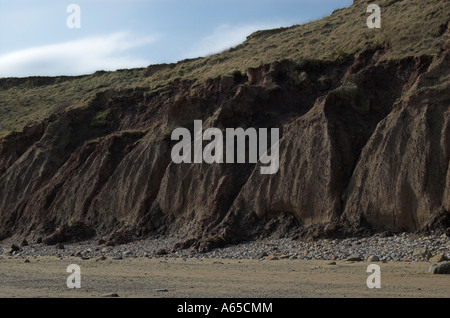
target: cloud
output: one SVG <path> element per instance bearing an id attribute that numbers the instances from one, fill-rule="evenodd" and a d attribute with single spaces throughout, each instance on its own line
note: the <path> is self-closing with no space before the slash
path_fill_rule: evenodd
<path id="1" fill-rule="evenodd" d="M 233 26 L 225 24 L 218 27 L 209 35 L 202 39 L 196 44 L 191 49 L 183 58 L 192 58 L 209 55 L 222 52 L 244 42 L 249 35 L 256 31 L 277 28 L 284 24 L 278 23 L 276 24 L 254 24 Z"/>
<path id="2" fill-rule="evenodd" d="M 73 75 L 85 74 L 94 72 L 98 70 L 104 70 L 108 71 L 125 68 L 143 67 L 152 63 L 143 59 L 133 58 L 130 54 L 129 50 L 156 42 L 156 37 L 149 37 L 137 38 L 132 36 L 127 32 L 118 32 L 109 35 L 92 37 L 57 44 L 35 47 L 17 51 L 0 56 L 0 77 L 16 77 L 40 75 L 40 76 Z"/>

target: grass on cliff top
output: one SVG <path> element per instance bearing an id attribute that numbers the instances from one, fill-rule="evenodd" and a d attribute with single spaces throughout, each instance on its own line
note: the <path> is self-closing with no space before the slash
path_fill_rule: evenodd
<path id="1" fill-rule="evenodd" d="M 370 14 L 366 12 L 368 4 L 374 1 L 359 1 L 350 7 L 337 10 L 328 17 L 305 24 L 277 30 L 259 31 L 248 37 L 247 41 L 236 47 L 219 54 L 187 63 L 179 64 L 172 72 L 172 77 L 177 71 L 180 76 L 192 78 L 213 78 L 220 75 L 229 74 L 234 70 L 245 71 L 250 67 L 256 67 L 262 64 L 288 59 L 298 63 L 313 59 L 324 60 L 334 60 L 347 54 L 355 54 L 365 50 L 382 46 L 388 48 L 388 52 L 382 59 L 399 59 L 411 56 L 434 55 L 438 53 L 445 40 L 443 36 L 450 20 L 450 0 L 383 0 L 376 2 L 380 5 L 382 12 L 382 29 L 369 29 L 366 24 L 367 19 Z"/>
<path id="2" fill-rule="evenodd" d="M 143 69 L 134 69 L 112 72 L 98 72 L 92 75 L 84 76 L 79 76 L 68 79 L 61 80 L 57 78 L 47 85 L 33 85 L 33 80 L 29 81 L 25 79 L 19 80 L 20 84 L 7 88 L 1 88 L 2 81 L 7 83 L 8 79 L 0 79 L 0 124 L 2 129 L 0 131 L 0 138 L 6 135 L 10 132 L 20 130 L 28 124 L 42 121 L 53 113 L 61 112 L 72 107 L 77 107 L 85 105 L 94 98 L 96 94 L 110 88 L 115 89 L 120 89 L 130 85 L 139 85 L 145 81 L 145 78 L 141 76 Z"/>
<path id="3" fill-rule="evenodd" d="M 150 76 L 144 76 L 146 69 L 125 70 L 114 72 L 98 72 L 92 75 L 74 77 L 45 85 L 35 86 L 25 79 L 17 81 L 14 85 L 1 85 L 11 79 L 0 79 L 0 137 L 11 131 L 20 130 L 28 123 L 41 121 L 53 112 L 62 111 L 68 107 L 75 107 L 86 104 L 99 92 L 109 88 L 117 88 L 145 86 L 151 89 L 160 89 L 176 79 L 185 79 L 201 81 L 239 71 L 245 74 L 248 68 L 286 59 L 299 63 L 311 60 L 335 60 L 347 55 L 353 55 L 371 48 L 386 47 L 388 52 L 381 59 L 400 59 L 412 56 L 436 55 L 445 44 L 450 42 L 444 35 L 450 20 L 450 0 L 378 0 L 382 13 L 382 29 L 367 29 L 366 20 L 369 15 L 366 11 L 368 4 L 373 1 L 357 0 L 351 7 L 337 10 L 328 17 L 308 23 L 285 28 L 257 32 L 249 36 L 244 43 L 221 53 L 202 58 L 184 61 L 155 72 Z"/>

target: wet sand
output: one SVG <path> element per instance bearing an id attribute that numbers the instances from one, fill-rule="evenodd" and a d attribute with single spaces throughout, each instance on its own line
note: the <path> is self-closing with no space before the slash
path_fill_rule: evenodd
<path id="1" fill-rule="evenodd" d="M 99 297 L 107 293 L 116 293 L 121 297 L 138 298 L 142 297 L 197 298 L 328 298 L 417 297 L 421 298 L 450 297 L 450 275 L 433 275 L 428 272 L 429 262 L 399 262 L 377 263 L 381 270 L 381 289 L 369 289 L 365 283 L 370 273 L 366 273 L 369 262 L 359 262 L 337 261 L 335 265 L 329 265 L 330 261 L 280 260 L 193 259 L 169 258 L 131 258 L 120 260 L 113 260 L 109 258 L 105 260 L 82 260 L 76 257 L 59 258 L 38 256 L 29 258 L 29 264 L 22 258 L 7 257 L 3 256 L 0 260 L 0 297 L 6 298 L 17 297 L 49 297 L 62 298 L 80 297 L 84 298 Z M 65 283 L 70 274 L 65 271 L 70 264 L 78 264 L 81 269 L 81 289 L 69 289 Z"/>

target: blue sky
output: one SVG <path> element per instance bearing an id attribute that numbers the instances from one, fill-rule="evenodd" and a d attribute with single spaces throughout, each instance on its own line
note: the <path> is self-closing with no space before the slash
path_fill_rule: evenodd
<path id="1" fill-rule="evenodd" d="M 222 51 L 243 42 L 248 35 L 257 30 L 274 28 L 299 24 L 318 19 L 328 15 L 335 9 L 350 6 L 353 0 L 67 0 L 0 0 L 0 77 L 39 75 L 43 76 L 87 74 L 100 70 L 114 70 L 124 68 L 145 67 L 151 64 L 176 62 L 183 59 L 204 56 Z M 70 14 L 65 11 L 70 4 L 78 4 L 81 10 L 81 28 L 68 28 L 66 22 Z"/>

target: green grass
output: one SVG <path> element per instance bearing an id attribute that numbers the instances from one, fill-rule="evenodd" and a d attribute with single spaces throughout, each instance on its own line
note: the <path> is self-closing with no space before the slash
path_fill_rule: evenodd
<path id="1" fill-rule="evenodd" d="M 0 136 L 4 136 L 11 131 L 21 130 L 25 125 L 41 121 L 53 113 L 61 112 L 72 107 L 77 107 L 85 105 L 98 93 L 109 88 L 118 89 L 126 88 L 130 85 L 138 85 L 146 79 L 141 75 L 144 69 L 134 69 L 132 70 L 113 72 L 98 72 L 92 75 L 76 77 L 70 80 L 60 81 L 56 80 L 56 83 L 33 87 L 29 80 L 25 79 L 20 79 L 21 84 L 8 88 L 1 88 L 0 82 L 0 121 L 2 129 L 0 132 Z M 0 81 L 6 82 L 13 79 L 0 79 Z"/>
<path id="2" fill-rule="evenodd" d="M 106 123 L 106 118 L 109 113 L 109 110 L 107 109 L 105 110 L 100 110 L 95 116 L 92 120 L 91 125 L 91 126 L 95 127 L 102 126 Z"/>
<path id="3" fill-rule="evenodd" d="M 335 10 L 330 17 L 291 27 L 256 32 L 249 36 L 245 42 L 221 53 L 202 58 L 182 61 L 176 64 L 162 67 L 145 77 L 147 69 L 138 69 L 113 72 L 100 72 L 90 75 L 61 80 L 51 84 L 38 86 L 27 85 L 27 80 L 23 79 L 20 84 L 7 88 L 1 84 L 9 79 L 0 80 L 0 123 L 3 129 L 0 133 L 0 137 L 11 131 L 20 130 L 28 123 L 41 121 L 53 112 L 63 111 L 68 108 L 86 105 L 97 93 L 109 88 L 118 89 L 137 87 L 147 87 L 152 93 L 163 94 L 172 88 L 170 83 L 177 79 L 193 80 L 199 82 L 236 72 L 246 73 L 248 68 L 283 60 L 291 60 L 300 64 L 313 60 L 340 60 L 367 50 L 382 47 L 386 48 L 386 53 L 382 56 L 382 60 L 403 58 L 424 55 L 435 56 L 449 40 L 442 36 L 450 20 L 450 1 L 442 0 L 380 0 L 376 3 L 382 8 L 382 29 L 368 29 L 366 25 L 368 1 L 359 0 L 352 7 Z"/>

